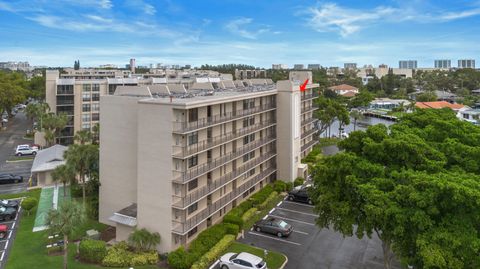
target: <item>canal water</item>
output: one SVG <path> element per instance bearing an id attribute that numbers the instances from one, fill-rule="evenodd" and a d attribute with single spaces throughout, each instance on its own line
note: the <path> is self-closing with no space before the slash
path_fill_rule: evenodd
<path id="1" fill-rule="evenodd" d="M 389 126 L 395 123 L 396 122 L 388 120 L 372 117 L 364 117 L 363 119 L 359 120 L 357 120 L 356 129 L 357 130 L 364 130 L 370 126 L 373 125 L 379 124 L 383 124 L 387 126 Z M 337 138 L 339 136 L 338 131 L 339 126 L 338 125 L 338 121 L 335 121 L 332 125 L 330 129 L 332 137 L 334 134 Z M 352 118 L 350 119 L 351 123 L 347 126 L 343 126 L 345 132 L 348 133 L 352 132 L 354 129 L 354 119 Z M 321 137 L 325 137 L 326 133 L 322 133 Z"/>

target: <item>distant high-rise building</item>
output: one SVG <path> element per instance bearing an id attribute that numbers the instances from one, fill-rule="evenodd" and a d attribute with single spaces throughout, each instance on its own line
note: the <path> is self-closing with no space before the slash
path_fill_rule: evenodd
<path id="1" fill-rule="evenodd" d="M 288 65 L 284 64 L 272 64 L 272 69 L 275 70 L 288 69 Z"/>
<path id="2" fill-rule="evenodd" d="M 447 69 L 451 68 L 451 60 L 447 60 L 443 59 L 444 60 L 435 60 L 434 63 L 434 67 L 436 68 Z"/>
<path id="3" fill-rule="evenodd" d="M 344 63 L 344 68 L 347 69 L 357 69 L 357 64 L 355 63 Z"/>
<path id="4" fill-rule="evenodd" d="M 307 69 L 312 70 L 318 70 L 322 67 L 321 66 L 320 64 L 308 64 L 308 65 Z"/>
<path id="5" fill-rule="evenodd" d="M 417 67 L 417 60 L 402 60 L 400 61 L 399 62 L 399 68 L 404 69 L 416 69 Z"/>
<path id="6" fill-rule="evenodd" d="M 185 69 L 191 69 L 191 65 L 190 64 L 186 64 L 188 65 L 185 65 Z"/>
<path id="7" fill-rule="evenodd" d="M 133 57 L 131 60 L 130 58 L 130 63 L 129 68 L 130 66 L 130 71 L 133 73 L 135 73 L 136 63 L 135 59 Z"/>
<path id="8" fill-rule="evenodd" d="M 7 62 L 0 62 L 0 69 L 9 69 L 13 71 L 21 70 L 22 71 L 29 71 L 32 69 L 29 64 L 28 62 L 16 62 L 11 61 Z"/>
<path id="9" fill-rule="evenodd" d="M 459 60 L 458 61 L 458 68 L 470 68 L 475 69 L 475 60 L 473 59 L 461 59 Z"/>
<path id="10" fill-rule="evenodd" d="M 295 70 L 303 70 L 304 69 L 304 65 L 302 64 L 295 64 L 294 67 Z"/>

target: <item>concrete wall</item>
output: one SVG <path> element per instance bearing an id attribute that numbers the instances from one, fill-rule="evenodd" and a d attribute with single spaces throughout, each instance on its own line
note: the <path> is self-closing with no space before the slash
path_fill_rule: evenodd
<path id="1" fill-rule="evenodd" d="M 56 112 L 56 79 L 59 78 L 59 71 L 57 70 L 47 70 L 46 73 L 46 93 L 45 97 L 46 103 L 50 106 L 51 112 Z"/>

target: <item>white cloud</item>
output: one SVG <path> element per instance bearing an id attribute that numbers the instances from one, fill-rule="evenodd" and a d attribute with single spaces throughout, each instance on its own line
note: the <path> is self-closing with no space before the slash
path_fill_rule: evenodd
<path id="1" fill-rule="evenodd" d="M 113 5 L 111 1 L 109 0 L 100 0 L 99 3 L 100 6 L 105 9 L 109 9 L 113 7 Z"/>
<path id="2" fill-rule="evenodd" d="M 414 6 L 390 7 L 392 6 L 379 6 L 372 9 L 357 9 L 347 8 L 340 6 L 335 3 L 324 3 L 319 6 L 308 8 L 306 12 L 307 16 L 307 25 L 318 32 L 338 32 L 341 36 L 345 37 L 377 23 L 398 23 L 407 21 L 421 23 L 438 23 L 467 18 L 480 15 L 480 8 L 474 8 L 467 10 L 454 12 L 444 11 L 429 12 L 427 11 L 423 12 Z M 415 2 L 409 4 L 415 5 Z"/>
<path id="3" fill-rule="evenodd" d="M 144 12 L 149 15 L 154 15 L 156 12 L 156 10 L 154 6 L 149 4 L 145 4 L 144 7 Z"/>
<path id="4" fill-rule="evenodd" d="M 269 29 L 267 28 L 262 28 L 255 30 L 248 30 L 247 27 L 253 22 L 253 18 L 241 18 L 230 21 L 226 24 L 225 28 L 232 33 L 248 39 L 255 39 L 260 35 L 269 31 Z"/>

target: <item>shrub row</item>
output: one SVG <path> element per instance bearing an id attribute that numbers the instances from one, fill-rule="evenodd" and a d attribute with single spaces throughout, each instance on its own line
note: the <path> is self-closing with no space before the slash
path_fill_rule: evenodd
<path id="1" fill-rule="evenodd" d="M 203 269 L 208 268 L 210 264 L 214 262 L 235 240 L 235 236 L 228 234 L 230 235 L 225 235 L 217 244 L 206 253 L 196 262 L 192 265 L 191 269 Z"/>
<path id="2" fill-rule="evenodd" d="M 269 195 L 273 192 L 273 187 L 270 185 L 268 185 L 256 193 L 251 196 L 250 200 L 252 201 L 253 207 L 257 207 L 257 206 L 265 201 Z"/>
<path id="3" fill-rule="evenodd" d="M 278 193 L 274 191 L 275 192 L 273 192 L 266 198 L 264 202 L 258 206 L 262 210 L 266 208 L 270 202 L 276 199 L 278 195 Z"/>
<path id="4" fill-rule="evenodd" d="M 192 241 L 187 252 L 182 246 L 168 255 L 168 262 L 171 267 L 175 269 L 187 269 L 191 267 L 194 262 L 198 260 L 221 240 L 227 234 L 231 235 L 235 238 L 239 231 L 239 226 L 235 224 L 231 223 L 222 223 L 213 226 L 201 232 L 196 239 Z"/>
<path id="5" fill-rule="evenodd" d="M 275 191 L 279 193 L 283 192 L 287 190 L 287 185 L 284 181 L 280 180 L 276 180 L 274 183 L 274 191 Z"/>
<path id="6" fill-rule="evenodd" d="M 300 177 L 297 177 L 294 181 L 294 187 L 300 186 L 301 184 L 302 186 L 305 181 L 304 178 Z"/>
<path id="7" fill-rule="evenodd" d="M 257 208 L 252 208 L 248 210 L 242 215 L 242 217 L 241 218 L 243 222 L 244 223 L 248 221 L 251 217 L 255 215 L 258 210 Z"/>
<path id="8" fill-rule="evenodd" d="M 128 250 L 128 246 L 125 242 L 121 242 L 107 250 L 107 253 L 102 262 L 102 265 L 106 267 L 126 267 L 135 266 L 154 265 L 158 263 L 158 253 L 155 251 L 135 253 Z"/>
<path id="9" fill-rule="evenodd" d="M 79 247 L 79 255 L 81 259 L 85 261 L 95 263 L 101 263 L 107 254 L 107 251 L 106 242 L 99 240 L 85 239 L 80 242 Z"/>

